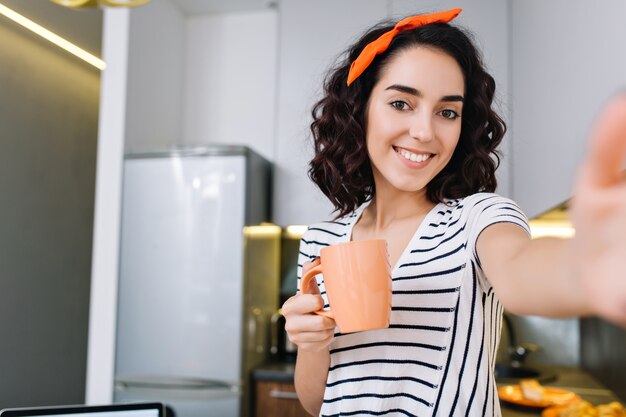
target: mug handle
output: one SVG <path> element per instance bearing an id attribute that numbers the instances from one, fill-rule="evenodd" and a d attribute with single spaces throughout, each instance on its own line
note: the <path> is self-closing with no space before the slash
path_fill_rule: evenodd
<path id="1" fill-rule="evenodd" d="M 301 294 L 312 294 L 306 292 L 306 288 L 308 288 L 309 282 L 318 274 L 322 272 L 322 267 L 321 262 L 319 257 L 313 261 L 312 266 L 302 277 L 301 286 Z M 321 315 L 333 319 L 335 318 L 333 314 L 330 310 L 325 310 L 322 309 L 312 312 L 316 314 Z"/>

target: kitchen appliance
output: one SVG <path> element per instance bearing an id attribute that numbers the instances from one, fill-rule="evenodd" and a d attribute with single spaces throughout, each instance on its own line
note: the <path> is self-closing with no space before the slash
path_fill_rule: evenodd
<path id="1" fill-rule="evenodd" d="M 129 403 L 127 404 L 117 404 L 93 406 L 82 405 L 56 406 L 29 407 L 21 408 L 15 408 L 0 410 L 0 417 L 89 417 L 90 414 L 94 417 L 166 417 L 167 413 L 162 403 Z"/>
<path id="2" fill-rule="evenodd" d="M 297 280 L 298 258 L 300 246 L 300 240 L 307 227 L 305 226 L 287 226 L 283 231 L 281 241 L 281 272 L 280 299 L 279 303 L 281 306 L 292 296 L 296 294 L 297 288 Z M 297 346 L 290 341 L 285 329 L 286 322 L 280 308 L 271 316 L 271 346 L 270 351 L 274 360 L 284 362 L 295 362 L 297 353 Z"/>
<path id="3" fill-rule="evenodd" d="M 269 219 L 270 183 L 270 164 L 248 148 L 231 146 L 176 147 L 169 151 L 126 155 L 124 167 L 114 401 L 160 401 L 170 406 L 178 417 L 238 417 L 249 415 L 249 370 L 267 360 L 269 347 L 269 321 L 278 306 L 280 255 L 280 227 L 268 225 L 253 226 Z"/>
<path id="4" fill-rule="evenodd" d="M 285 329 L 286 322 L 281 310 L 281 308 L 271 316 L 271 343 L 270 352 L 275 360 L 283 362 L 296 362 L 297 346 L 291 342 Z"/>

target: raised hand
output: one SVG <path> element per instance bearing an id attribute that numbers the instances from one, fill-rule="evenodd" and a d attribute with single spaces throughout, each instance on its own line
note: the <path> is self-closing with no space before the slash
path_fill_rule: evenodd
<path id="1" fill-rule="evenodd" d="M 573 243 L 575 268 L 579 273 L 580 284 L 592 313 L 599 315 L 626 328 L 626 183 L 623 166 L 626 156 L 626 94 L 622 94 L 611 101 L 599 116 L 591 133 L 587 157 L 580 169 L 575 187 L 571 211 L 576 233 Z"/>

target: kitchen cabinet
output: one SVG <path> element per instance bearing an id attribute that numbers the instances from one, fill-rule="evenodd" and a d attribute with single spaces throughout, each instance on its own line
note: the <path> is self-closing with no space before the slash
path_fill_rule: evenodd
<path id="1" fill-rule="evenodd" d="M 626 27 L 623 23 L 626 2 L 615 0 L 593 4 L 580 0 L 574 1 L 564 0 L 549 2 L 541 0 L 511 1 L 511 53 L 512 92 L 511 97 L 512 119 L 511 128 L 513 143 L 512 195 L 528 216 L 532 217 L 571 197 L 575 172 L 586 152 L 586 139 L 594 118 L 603 104 L 612 94 L 623 89 L 626 66 L 626 55 L 614 52 L 623 49 L 623 41 L 626 37 Z M 558 21 L 565 23 L 555 30 L 555 16 Z"/>
<path id="2" fill-rule="evenodd" d="M 301 405 L 295 392 L 294 379 L 295 363 L 277 359 L 273 361 L 260 366 L 253 370 L 251 374 L 252 387 L 254 387 L 252 400 L 254 412 L 254 417 L 272 417 L 276 416 L 287 417 L 304 417 L 309 415 Z"/>
<path id="3" fill-rule="evenodd" d="M 310 416 L 304 409 L 299 401 L 296 393 L 294 383 L 285 381 L 257 381 L 255 385 L 255 417 L 272 417 L 276 416 L 287 417 L 306 417 Z"/>

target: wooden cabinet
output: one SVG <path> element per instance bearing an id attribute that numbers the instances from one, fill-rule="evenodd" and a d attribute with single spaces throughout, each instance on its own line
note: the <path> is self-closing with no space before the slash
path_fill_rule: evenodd
<path id="1" fill-rule="evenodd" d="M 308 417 L 310 416 L 301 405 L 298 399 L 293 383 L 276 381 L 261 381 L 256 381 L 255 388 L 255 403 L 254 407 L 255 411 L 254 417 Z"/>

